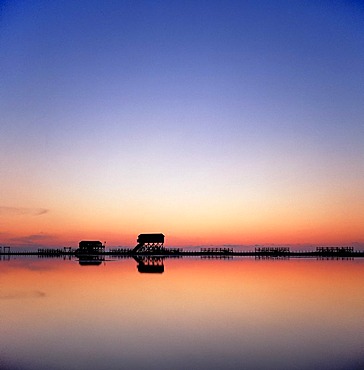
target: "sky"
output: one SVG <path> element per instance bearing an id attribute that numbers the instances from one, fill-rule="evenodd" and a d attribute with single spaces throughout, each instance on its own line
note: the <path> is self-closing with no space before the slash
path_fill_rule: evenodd
<path id="1" fill-rule="evenodd" d="M 215 245 L 293 244 L 332 245 L 354 243 L 364 246 L 364 9 L 361 1 L 111 1 L 14 1 L 0 1 L 0 244 L 18 246 L 38 245 L 51 246 L 77 245 L 80 240 L 103 240 L 108 246 L 135 245 L 138 233 L 164 232 L 167 245 L 182 246 Z"/>

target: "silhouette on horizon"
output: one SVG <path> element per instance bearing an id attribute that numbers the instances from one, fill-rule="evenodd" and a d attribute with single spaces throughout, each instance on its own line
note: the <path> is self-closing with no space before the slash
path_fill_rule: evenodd
<path id="1" fill-rule="evenodd" d="M 164 234 L 160 233 L 151 233 L 149 234 L 141 234 L 139 235 L 137 240 L 138 244 L 137 245 L 132 251 L 132 253 L 153 253 L 160 252 L 164 250 L 164 238 L 165 238 Z"/>
<path id="2" fill-rule="evenodd" d="M 79 247 L 75 252 L 77 256 L 79 254 L 88 255 L 104 253 L 105 251 L 105 245 L 104 245 L 99 241 L 80 241 L 79 243 Z"/>

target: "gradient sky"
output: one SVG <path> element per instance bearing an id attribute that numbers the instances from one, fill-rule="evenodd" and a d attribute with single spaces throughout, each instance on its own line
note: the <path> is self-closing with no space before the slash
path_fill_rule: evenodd
<path id="1" fill-rule="evenodd" d="M 76 245 L 80 239 L 106 240 L 109 245 L 133 245 L 140 232 L 164 232 L 168 245 L 303 243 L 321 244 L 364 243 L 364 5 L 359 1 L 60 1 L 0 1 L 0 244 L 19 245 Z"/>

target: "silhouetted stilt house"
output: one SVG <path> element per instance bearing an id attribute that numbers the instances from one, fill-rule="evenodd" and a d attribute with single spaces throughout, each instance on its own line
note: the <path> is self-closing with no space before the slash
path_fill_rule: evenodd
<path id="1" fill-rule="evenodd" d="M 79 247 L 76 251 L 76 254 L 90 255 L 95 254 L 99 254 L 105 252 L 105 245 L 104 245 L 99 241 L 80 241 L 79 243 Z"/>
<path id="2" fill-rule="evenodd" d="M 138 245 L 134 248 L 132 252 L 135 253 L 157 253 L 163 250 L 164 249 L 163 245 L 165 236 L 161 233 L 153 233 L 151 234 L 140 234 L 137 239 Z"/>

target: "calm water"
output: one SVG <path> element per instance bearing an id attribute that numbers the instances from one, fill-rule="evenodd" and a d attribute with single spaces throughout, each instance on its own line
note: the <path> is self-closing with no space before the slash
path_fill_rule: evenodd
<path id="1" fill-rule="evenodd" d="M 164 273 L 139 273 L 136 260 L 130 259 L 104 262 L 94 266 L 81 266 L 76 260 L 34 259 L 0 260 L 0 302 L 1 308 L 0 369 L 248 369 L 364 369 L 364 261 L 268 260 L 238 259 L 231 260 L 171 259 L 164 260 Z"/>

